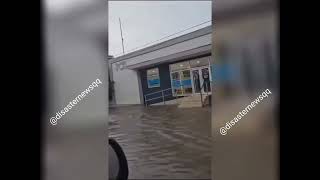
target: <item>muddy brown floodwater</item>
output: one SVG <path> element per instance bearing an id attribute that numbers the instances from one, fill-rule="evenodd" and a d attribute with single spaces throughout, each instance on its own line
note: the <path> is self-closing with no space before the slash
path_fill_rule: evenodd
<path id="1" fill-rule="evenodd" d="M 141 106 L 119 107 L 114 107 L 109 109 L 109 137 L 116 139 L 123 149 L 127 157 L 129 168 L 129 179 L 148 179 L 153 178 L 174 179 L 211 179 L 211 108 L 192 108 L 182 109 L 172 105 L 170 106 L 161 106 L 145 107 Z"/>

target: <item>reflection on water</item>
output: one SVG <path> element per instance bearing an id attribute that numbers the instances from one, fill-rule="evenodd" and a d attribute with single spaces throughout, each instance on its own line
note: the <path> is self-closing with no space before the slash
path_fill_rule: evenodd
<path id="1" fill-rule="evenodd" d="M 209 179 L 211 176 L 211 139 L 210 135 L 211 131 L 211 115 L 210 108 L 200 108 L 180 109 L 175 106 L 160 106 L 154 107 L 133 106 L 129 107 L 123 107 L 111 108 L 109 111 L 109 137 L 115 138 L 123 148 L 128 160 L 129 166 L 129 178 L 178 178 L 182 179 L 193 178 L 205 178 Z"/>

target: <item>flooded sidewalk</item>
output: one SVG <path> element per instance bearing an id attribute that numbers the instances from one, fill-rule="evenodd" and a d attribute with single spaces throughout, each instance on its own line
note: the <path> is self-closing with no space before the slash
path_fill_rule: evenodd
<path id="1" fill-rule="evenodd" d="M 211 179 L 211 148 L 212 144 L 211 137 L 211 107 L 201 108 L 195 108 L 181 109 L 174 105 L 167 106 L 158 106 L 150 107 L 138 106 L 114 107 L 109 109 L 109 137 L 116 139 L 123 148 L 128 160 L 129 170 L 129 179 L 148 179 L 152 178 L 187 179 Z"/>

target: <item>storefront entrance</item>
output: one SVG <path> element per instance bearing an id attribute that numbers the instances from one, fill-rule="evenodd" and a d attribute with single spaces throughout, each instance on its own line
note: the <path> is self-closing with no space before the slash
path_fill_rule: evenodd
<path id="1" fill-rule="evenodd" d="M 193 93 L 196 94 L 200 94 L 200 92 L 205 93 L 210 93 L 211 91 L 210 83 L 211 79 L 210 80 L 211 76 L 210 74 L 209 67 L 207 66 L 205 66 L 203 67 L 192 68 L 191 70 L 192 74 L 192 78 L 193 84 L 192 82 Z"/>
<path id="2" fill-rule="evenodd" d="M 195 94 L 200 94 L 200 92 L 204 94 L 210 94 L 211 92 L 211 88 L 210 83 L 211 79 L 211 75 L 209 63 L 209 58 L 207 57 L 205 58 L 201 58 L 189 61 L 180 62 L 180 63 L 171 64 L 170 67 L 170 73 L 172 92 L 173 96 L 185 96 Z"/>
<path id="3" fill-rule="evenodd" d="M 189 95 L 193 93 L 192 82 L 190 72 L 190 70 L 183 70 L 179 71 L 171 72 L 171 78 L 172 86 L 173 96 L 184 96 Z"/>

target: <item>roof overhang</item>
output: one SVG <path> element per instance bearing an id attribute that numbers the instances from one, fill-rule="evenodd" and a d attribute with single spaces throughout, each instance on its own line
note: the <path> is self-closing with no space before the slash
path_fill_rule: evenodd
<path id="1" fill-rule="evenodd" d="M 144 48 L 140 50 L 135 51 L 119 57 L 114 58 L 108 61 L 112 64 L 113 63 L 114 63 L 133 58 L 137 56 L 141 56 L 141 55 L 145 54 L 168 47 L 193 39 L 212 33 L 212 27 L 211 25 L 206 27 L 195 31 L 178 37 L 162 42 L 158 44 L 153 45 L 149 47 Z"/>
<path id="2" fill-rule="evenodd" d="M 186 59 L 190 59 L 200 57 L 198 56 L 210 55 L 211 53 L 212 47 L 211 43 L 210 45 L 207 45 L 203 46 L 193 49 L 185 51 L 170 55 L 154 59 L 144 62 L 132 65 L 126 66 L 127 69 L 130 69 L 135 70 L 149 67 L 160 64 L 174 62 Z"/>

